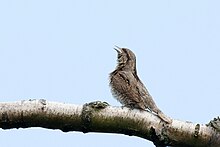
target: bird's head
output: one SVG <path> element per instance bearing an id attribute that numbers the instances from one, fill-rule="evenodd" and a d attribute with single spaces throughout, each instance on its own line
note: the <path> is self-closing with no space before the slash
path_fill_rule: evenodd
<path id="1" fill-rule="evenodd" d="M 136 71 L 136 58 L 134 53 L 129 49 L 125 48 L 121 48 L 117 46 L 114 49 L 117 51 L 118 55 L 117 61 L 118 63 L 116 68 L 119 69 L 119 68 L 125 70 L 129 70 L 137 72 Z"/>

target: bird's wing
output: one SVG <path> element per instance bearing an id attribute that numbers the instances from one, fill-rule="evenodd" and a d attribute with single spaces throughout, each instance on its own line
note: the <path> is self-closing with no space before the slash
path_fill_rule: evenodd
<path id="1" fill-rule="evenodd" d="M 124 91 L 124 96 L 128 98 L 131 102 L 131 103 L 135 104 L 137 108 L 146 109 L 145 103 L 142 97 L 143 93 L 141 88 L 140 90 L 140 86 L 138 84 L 138 80 L 140 79 L 135 78 L 132 72 L 128 71 L 130 72 L 125 71 L 121 71 L 117 73 L 119 74 L 119 76 L 124 80 L 121 80 L 125 83 L 121 83 L 122 87 L 121 87 L 122 89 L 120 90 Z"/>

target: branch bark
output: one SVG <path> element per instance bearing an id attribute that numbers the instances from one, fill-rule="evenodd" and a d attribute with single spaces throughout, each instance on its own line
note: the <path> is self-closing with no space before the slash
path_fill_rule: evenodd
<path id="1" fill-rule="evenodd" d="M 109 106 L 107 103 L 98 101 L 85 104 L 86 105 L 77 105 L 54 102 L 50 102 L 43 99 L 38 100 L 24 100 L 16 102 L 4 102 L 0 103 L 0 128 L 5 129 L 17 128 L 40 127 L 51 129 L 59 129 L 65 132 L 72 131 L 80 131 L 85 133 L 90 132 L 119 133 L 119 134 L 132 135 L 153 141 L 156 146 L 188 146 L 213 147 L 220 146 L 220 132 L 210 125 L 198 124 L 176 120 L 173 119 L 172 124 L 166 124 L 153 114 L 146 111 L 135 110 L 131 110 L 127 108 L 115 107 Z"/>

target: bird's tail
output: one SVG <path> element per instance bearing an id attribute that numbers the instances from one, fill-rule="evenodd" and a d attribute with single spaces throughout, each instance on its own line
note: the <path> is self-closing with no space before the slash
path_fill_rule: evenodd
<path id="1" fill-rule="evenodd" d="M 159 111 L 157 114 L 159 118 L 160 118 L 167 123 L 170 124 L 172 123 L 172 119 L 164 114 L 162 111 Z"/>

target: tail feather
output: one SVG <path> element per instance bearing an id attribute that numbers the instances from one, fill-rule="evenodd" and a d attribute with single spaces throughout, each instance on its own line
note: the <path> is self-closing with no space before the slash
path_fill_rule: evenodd
<path id="1" fill-rule="evenodd" d="M 172 123 L 172 119 L 165 115 L 163 112 L 160 111 L 157 113 L 159 118 L 160 118 L 167 123 L 170 124 Z"/>

